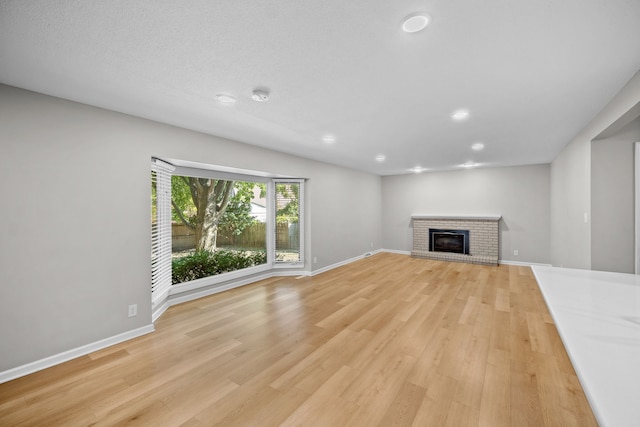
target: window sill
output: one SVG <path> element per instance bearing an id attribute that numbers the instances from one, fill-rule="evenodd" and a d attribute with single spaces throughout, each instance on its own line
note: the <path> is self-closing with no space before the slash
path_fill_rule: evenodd
<path id="1" fill-rule="evenodd" d="M 169 295 L 174 295 L 199 289 L 239 279 L 248 277 L 253 275 L 269 271 L 273 268 L 265 263 L 265 265 L 247 268 L 230 272 L 207 277 L 177 284 L 171 286 Z"/>
<path id="2" fill-rule="evenodd" d="M 274 263 L 272 267 L 274 269 L 295 268 L 304 268 L 304 262 L 277 262 L 279 263 Z"/>

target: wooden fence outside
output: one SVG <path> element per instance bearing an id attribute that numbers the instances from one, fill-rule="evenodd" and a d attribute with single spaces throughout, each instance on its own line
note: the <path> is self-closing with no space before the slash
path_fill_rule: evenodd
<path id="1" fill-rule="evenodd" d="M 217 243 L 217 247 L 266 248 L 266 223 L 259 222 L 251 225 L 244 229 L 240 235 L 235 235 L 223 229 L 218 230 Z M 172 223 L 172 250 L 176 252 L 195 248 L 196 243 L 194 230 L 181 223 Z M 298 249 L 298 224 L 277 223 L 276 228 L 276 244 L 278 248 Z"/>

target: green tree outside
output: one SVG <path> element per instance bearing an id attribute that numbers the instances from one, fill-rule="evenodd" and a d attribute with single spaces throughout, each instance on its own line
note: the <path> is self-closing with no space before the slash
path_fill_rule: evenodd
<path id="1" fill-rule="evenodd" d="M 254 195 L 253 190 L 257 184 L 263 197 L 266 190 L 265 185 L 251 182 L 209 179 L 181 176 L 172 176 L 172 216 L 174 220 L 179 221 L 195 231 L 196 237 L 196 251 L 208 250 L 206 251 L 216 251 L 218 230 L 222 228 L 238 236 L 248 226 L 257 220 L 251 216 L 251 201 Z"/>

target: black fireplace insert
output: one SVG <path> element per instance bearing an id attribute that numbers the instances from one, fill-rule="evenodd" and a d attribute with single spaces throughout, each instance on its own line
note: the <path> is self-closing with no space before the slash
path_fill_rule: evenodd
<path id="1" fill-rule="evenodd" d="M 429 229 L 429 250 L 436 252 L 447 252 L 463 254 L 469 254 L 469 230 Z"/>

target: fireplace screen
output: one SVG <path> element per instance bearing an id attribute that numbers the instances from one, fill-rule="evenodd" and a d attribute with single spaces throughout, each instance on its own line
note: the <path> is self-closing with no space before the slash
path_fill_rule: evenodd
<path id="1" fill-rule="evenodd" d="M 429 250 L 436 252 L 449 252 L 463 254 L 469 254 L 469 231 L 465 230 L 429 229 Z"/>

